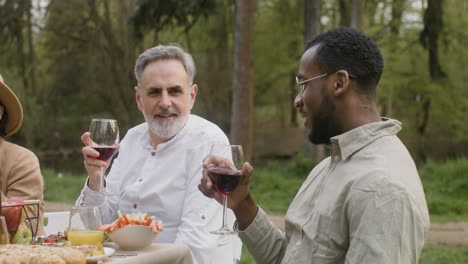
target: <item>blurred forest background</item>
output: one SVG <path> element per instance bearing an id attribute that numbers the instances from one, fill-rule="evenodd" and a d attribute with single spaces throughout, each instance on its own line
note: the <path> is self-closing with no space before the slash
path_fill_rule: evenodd
<path id="1" fill-rule="evenodd" d="M 324 157 L 324 148 L 315 149 L 306 142 L 301 121 L 292 105 L 296 92 L 294 81 L 305 42 L 317 34 L 333 27 L 344 26 L 356 27 L 370 35 L 379 44 L 385 59 L 385 70 L 378 89 L 378 104 L 382 115 L 398 119 L 403 122 L 403 130 L 399 135 L 409 148 L 419 165 L 429 160 L 443 160 L 465 156 L 468 152 L 468 96 L 466 67 L 468 61 L 467 0 L 322 0 L 260 0 L 252 1 L 228 0 L 0 0 L 0 73 L 22 101 L 25 117 L 22 129 L 10 139 L 35 151 L 44 163 L 78 156 L 80 166 L 80 135 L 88 130 L 90 119 L 94 117 L 116 118 L 119 122 L 123 136 L 130 127 L 145 121 L 135 105 L 133 89 L 136 82 L 133 73 L 134 61 L 143 50 L 158 44 L 178 43 L 193 55 L 198 69 L 196 80 L 200 88 L 196 104 L 193 112 L 215 122 L 230 136 L 233 142 L 244 145 L 251 160 L 260 162 L 265 159 L 290 157 L 299 151 L 310 150 L 316 161 Z"/>
<path id="2" fill-rule="evenodd" d="M 379 45 L 385 60 L 384 73 L 377 91 L 380 115 L 402 120 L 403 128 L 399 135 L 417 162 L 433 221 L 466 221 L 468 217 L 468 121 L 468 75 L 465 70 L 468 65 L 468 0 L 72 0 L 0 0 L 0 72 L 23 103 L 24 119 L 22 130 L 7 139 L 33 150 L 39 157 L 46 185 L 45 200 L 73 203 L 85 179 L 82 163 L 80 135 L 89 129 L 90 120 L 97 117 L 118 119 L 122 137 L 129 128 L 144 121 L 136 106 L 133 88 L 137 84 L 132 71 L 137 56 L 146 49 L 159 44 L 178 43 L 194 57 L 198 72 L 195 81 L 200 88 L 193 112 L 216 123 L 230 136 L 231 142 L 244 145 L 248 159 L 257 169 L 251 188 L 257 200 L 269 213 L 283 215 L 300 185 L 312 167 L 327 155 L 325 146 L 314 147 L 307 142 L 301 120 L 292 104 L 297 93 L 295 78 L 305 43 L 319 33 L 338 26 L 355 27 L 370 35 Z M 425 247 L 420 263 L 468 263 L 468 248 Z M 245 249 L 241 263 L 254 263 Z"/>

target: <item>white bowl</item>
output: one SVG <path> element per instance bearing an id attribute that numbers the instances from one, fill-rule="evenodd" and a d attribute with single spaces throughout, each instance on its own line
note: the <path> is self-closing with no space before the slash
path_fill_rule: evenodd
<path id="1" fill-rule="evenodd" d="M 138 250 L 144 248 L 148 246 L 153 242 L 157 235 L 153 233 L 150 227 L 141 225 L 128 225 L 128 226 L 116 230 L 110 233 L 108 233 L 108 237 L 115 243 L 120 247 L 126 250 Z"/>

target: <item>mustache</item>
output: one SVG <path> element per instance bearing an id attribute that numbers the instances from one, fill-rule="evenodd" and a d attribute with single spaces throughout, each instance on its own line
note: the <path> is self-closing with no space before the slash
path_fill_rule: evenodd
<path id="1" fill-rule="evenodd" d="M 153 116 L 162 115 L 179 115 L 179 113 L 176 109 L 172 108 L 167 108 L 169 109 L 157 109 L 153 114 Z"/>

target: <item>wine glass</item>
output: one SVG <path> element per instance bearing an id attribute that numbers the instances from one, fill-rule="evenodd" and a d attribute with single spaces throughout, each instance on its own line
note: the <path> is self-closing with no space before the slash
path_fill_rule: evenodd
<path id="1" fill-rule="evenodd" d="M 242 176 L 242 172 L 241 172 L 244 161 L 243 155 L 242 146 L 238 145 L 231 145 L 213 144 L 209 155 L 220 161 L 221 159 L 222 161 L 215 165 L 209 165 L 208 169 L 208 174 L 216 189 L 223 197 L 223 214 L 222 225 L 220 229 L 209 232 L 213 234 L 224 235 L 232 235 L 237 234 L 237 232 L 227 227 L 227 203 L 228 195 L 235 190 L 241 181 Z"/>
<path id="2" fill-rule="evenodd" d="M 95 245 L 100 242 L 103 243 L 104 233 L 101 229 L 100 231 L 99 228 L 102 224 L 101 216 L 99 207 L 95 206 L 75 206 L 71 208 L 70 214 L 68 232 L 68 240 L 71 242 L 72 246 L 89 245 Z"/>
<path id="3" fill-rule="evenodd" d="M 112 119 L 92 119 L 90 126 L 90 134 L 91 140 L 96 144 L 91 147 L 100 153 L 100 156 L 96 159 L 102 160 L 107 162 L 109 160 L 116 154 L 117 150 L 117 145 L 119 142 L 119 128 L 116 120 Z M 105 191 L 105 168 L 101 166 L 101 172 L 100 185 L 99 192 L 106 195 L 111 195 Z"/>

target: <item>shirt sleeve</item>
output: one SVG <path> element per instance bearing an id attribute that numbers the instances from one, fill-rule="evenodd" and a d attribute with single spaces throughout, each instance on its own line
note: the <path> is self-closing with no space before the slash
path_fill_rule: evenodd
<path id="1" fill-rule="evenodd" d="M 25 150 L 17 153 L 17 157 L 13 164 L 8 179 L 7 193 L 5 194 L 1 193 L 2 197 L 2 201 L 6 201 L 9 198 L 16 197 L 25 200 L 40 200 L 38 219 L 39 223 L 37 233 L 39 235 L 44 235 L 43 224 L 43 215 L 44 211 L 43 196 L 44 187 L 43 178 L 41 173 L 38 159 L 31 151 L 23 149 Z"/>
<path id="2" fill-rule="evenodd" d="M 271 264 L 280 263 L 284 255 L 287 242 L 284 233 L 269 220 L 268 216 L 260 206 L 257 213 L 257 214 L 253 221 L 245 230 L 239 233 L 239 236 L 246 247 L 255 260 L 256 263 L 264 264 Z"/>
<path id="3" fill-rule="evenodd" d="M 424 244 L 424 240 L 428 225 L 425 223 L 414 202 L 405 190 L 400 187 L 388 183 L 373 191 L 365 190 L 356 192 L 350 200 L 349 204 L 346 209 L 349 216 L 349 235 L 350 243 L 345 263 L 349 264 L 354 263 L 368 263 L 397 264 L 410 263 L 417 264 L 422 249 Z"/>

